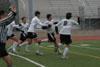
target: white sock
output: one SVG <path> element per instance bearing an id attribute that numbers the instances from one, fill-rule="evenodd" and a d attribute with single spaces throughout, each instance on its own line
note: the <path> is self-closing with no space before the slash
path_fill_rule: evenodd
<path id="1" fill-rule="evenodd" d="M 28 43 L 26 46 L 26 50 L 24 51 L 29 51 L 29 49 L 30 45 Z"/>
<path id="2" fill-rule="evenodd" d="M 41 42 L 48 42 L 48 39 L 43 39 L 45 40 L 41 40 Z"/>
<path id="3" fill-rule="evenodd" d="M 58 46 L 61 47 L 64 45 L 61 43 L 59 43 Z"/>
<path id="4" fill-rule="evenodd" d="M 66 47 L 64 50 L 63 55 L 65 58 L 68 52 L 69 48 Z"/>
<path id="5" fill-rule="evenodd" d="M 13 47 L 13 45 L 8 48 L 8 53 Z"/>
<path id="6" fill-rule="evenodd" d="M 21 46 L 19 47 L 24 46 L 28 44 L 28 42 L 24 42 L 18 46 Z"/>
<path id="7" fill-rule="evenodd" d="M 19 43 L 15 42 L 13 44 L 13 51 L 16 51 L 16 48 L 18 44 Z"/>
<path id="8" fill-rule="evenodd" d="M 35 45 L 36 53 L 39 53 L 39 44 L 37 42 Z"/>

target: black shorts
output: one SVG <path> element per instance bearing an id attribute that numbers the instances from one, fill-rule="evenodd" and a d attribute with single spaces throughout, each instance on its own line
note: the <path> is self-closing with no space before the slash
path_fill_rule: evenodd
<path id="1" fill-rule="evenodd" d="M 7 40 L 10 38 L 14 37 L 16 35 L 12 34 L 9 36 L 7 36 Z"/>
<path id="2" fill-rule="evenodd" d="M 0 44 L 0 58 L 3 57 L 8 56 L 8 54 L 5 47 L 5 44 L 1 43 Z"/>
<path id="3" fill-rule="evenodd" d="M 47 33 L 48 39 L 50 42 L 55 42 L 56 40 L 54 33 Z"/>
<path id="4" fill-rule="evenodd" d="M 20 36 L 20 40 L 24 42 L 27 38 L 27 34 L 21 33 Z"/>
<path id="5" fill-rule="evenodd" d="M 36 33 L 28 32 L 27 37 L 28 38 L 32 38 L 30 39 L 37 38 L 37 34 Z"/>
<path id="6" fill-rule="evenodd" d="M 65 44 L 69 44 L 72 43 L 71 35 L 66 35 L 60 34 L 60 39 L 61 43 Z"/>

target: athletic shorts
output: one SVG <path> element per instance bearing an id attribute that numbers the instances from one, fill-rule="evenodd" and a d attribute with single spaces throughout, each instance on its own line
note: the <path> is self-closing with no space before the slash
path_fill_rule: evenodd
<path id="1" fill-rule="evenodd" d="M 60 34 L 60 39 L 61 43 L 65 44 L 69 44 L 72 43 L 71 35 L 66 35 Z"/>
<path id="2" fill-rule="evenodd" d="M 37 38 L 37 34 L 36 33 L 28 32 L 27 37 L 28 38 L 32 38 L 30 39 Z"/>
<path id="3" fill-rule="evenodd" d="M 27 34 L 21 33 L 20 36 L 20 40 L 24 42 L 27 38 Z"/>
<path id="4" fill-rule="evenodd" d="M 4 43 L 0 43 L 0 58 L 3 57 L 8 56 L 8 54 L 6 50 L 5 45 Z"/>
<path id="5" fill-rule="evenodd" d="M 7 40 L 10 38 L 14 37 L 16 35 L 12 34 L 9 36 L 7 36 Z"/>
<path id="6" fill-rule="evenodd" d="M 47 33 L 48 39 L 50 42 L 55 42 L 56 40 L 54 33 Z"/>

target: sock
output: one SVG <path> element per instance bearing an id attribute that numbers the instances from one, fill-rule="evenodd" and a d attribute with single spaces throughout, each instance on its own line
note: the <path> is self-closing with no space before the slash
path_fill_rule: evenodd
<path id="1" fill-rule="evenodd" d="M 18 46 L 21 46 L 19 47 L 24 46 L 28 44 L 28 42 L 24 42 Z"/>
<path id="2" fill-rule="evenodd" d="M 8 48 L 8 53 L 13 47 L 13 45 Z"/>
<path id="3" fill-rule="evenodd" d="M 37 42 L 35 45 L 36 53 L 39 53 L 39 44 Z"/>
<path id="4" fill-rule="evenodd" d="M 48 42 L 48 39 L 43 39 L 45 40 L 41 40 L 41 42 Z"/>
<path id="5" fill-rule="evenodd" d="M 6 66 L 9 67 L 13 67 L 10 65 Z"/>
<path id="6" fill-rule="evenodd" d="M 29 49 L 30 45 L 28 43 L 26 46 L 26 50 L 24 51 L 29 51 Z"/>
<path id="7" fill-rule="evenodd" d="M 59 43 L 58 46 L 61 47 L 64 45 L 61 43 Z"/>
<path id="8" fill-rule="evenodd" d="M 66 47 L 64 50 L 63 56 L 66 57 L 66 56 L 68 52 L 69 48 Z"/>
<path id="9" fill-rule="evenodd" d="M 16 48 L 18 44 L 19 43 L 15 42 L 13 44 L 13 51 L 17 52 L 16 51 Z"/>
<path id="10" fill-rule="evenodd" d="M 58 53 L 62 53 L 63 52 L 59 49 L 61 48 L 58 48 Z"/>

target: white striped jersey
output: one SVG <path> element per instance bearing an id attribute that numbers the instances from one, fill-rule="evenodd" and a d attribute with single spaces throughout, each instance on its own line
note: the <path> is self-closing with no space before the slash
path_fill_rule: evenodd
<path id="1" fill-rule="evenodd" d="M 8 16 L 3 19 L 0 19 L 0 42 L 2 43 L 6 43 L 6 38 L 7 40 L 6 36 L 7 38 L 7 30 L 6 26 L 11 23 L 14 19 L 16 14 L 13 12 L 11 12 L 7 15 Z"/>

